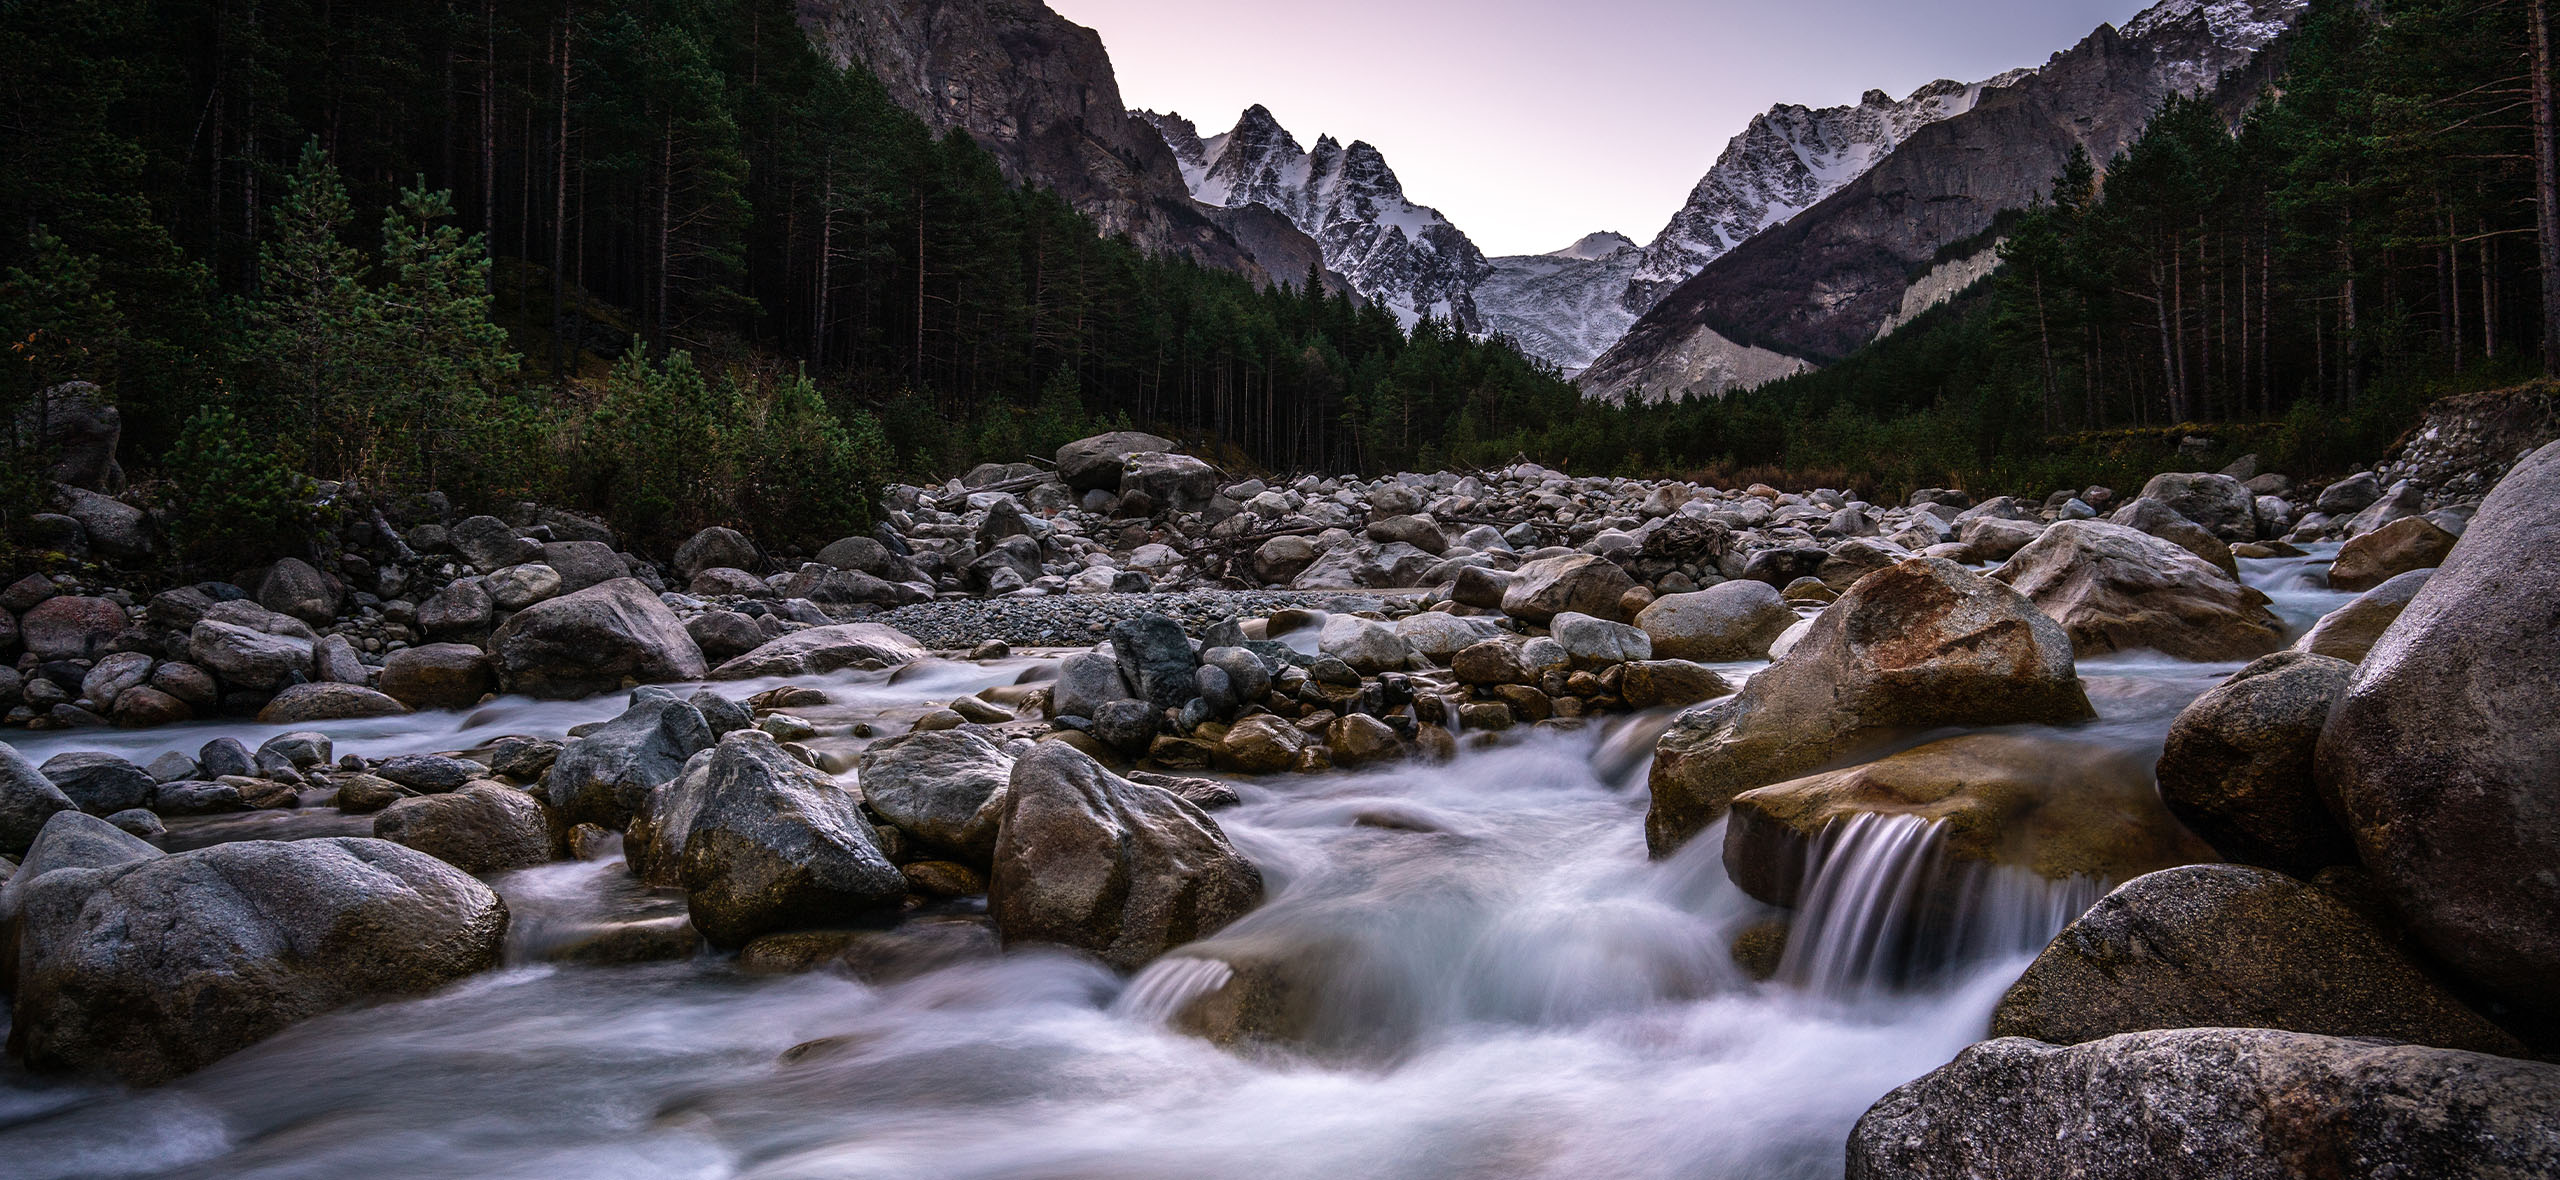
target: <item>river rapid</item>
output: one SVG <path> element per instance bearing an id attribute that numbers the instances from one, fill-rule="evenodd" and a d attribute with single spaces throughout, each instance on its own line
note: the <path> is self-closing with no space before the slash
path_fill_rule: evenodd
<path id="1" fill-rule="evenodd" d="M 835 973 L 754 977 L 720 956 L 638 967 L 564 967 L 523 961 L 432 997 L 316 1018 L 173 1084 L 139 1092 L 45 1079 L 0 1065 L 0 1176 L 304 1177 L 1075 1178 L 1838 1177 L 1848 1128 L 1873 1101 L 1981 1038 L 1998 997 L 2049 937 L 2099 895 L 2101 884 L 1989 871 L 1973 882 L 1927 973 L 1895 969 L 1913 866 L 1931 850 L 1919 824 L 1850 822 L 1827 837 L 1775 979 L 1748 979 L 1727 950 L 1738 935 L 1775 914 L 1726 880 L 1719 827 L 1662 863 L 1647 860 L 1641 834 L 1655 717 L 1465 749 L 1453 763 L 1248 781 L 1218 823 L 1267 876 L 1268 900 L 1231 928 L 1128 979 L 1063 954 L 978 955 L 876 987 Z M 1169 1026 L 1183 1003 L 1224 978 L 1223 958 L 1262 956 L 1295 963 L 1321 984 L 1297 1049 L 1230 1051 Z M 2155 753 L 2176 711 L 2238 667 L 2117 656 L 2080 665 L 2101 719 L 2070 732 L 2082 740 Z M 554 733 L 618 712 L 619 697 L 564 705 L 505 700 L 476 711 L 330 726 L 341 747 L 366 754 L 463 748 L 506 732 Z M 562 923 L 665 911 L 613 862 L 558 864 L 498 877 L 525 948 Z M 1016 678 L 1021 663 L 816 681 L 840 702 L 920 703 Z M 2242 563 L 2296 631 L 2352 596 L 2324 590 L 2317 558 Z M 68 748 L 110 748 L 140 758 L 231 732 L 254 744 L 275 730 L 236 725 L 124 734 L 27 735 L 32 759 Z"/>

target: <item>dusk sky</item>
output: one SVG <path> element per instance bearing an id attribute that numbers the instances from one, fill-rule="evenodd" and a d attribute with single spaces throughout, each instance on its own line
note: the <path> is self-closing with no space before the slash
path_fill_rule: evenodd
<path id="1" fill-rule="evenodd" d="M 2148 0 L 1269 0 L 1047 0 L 1053 9 L 1102 33 L 1128 104 L 1191 116 L 1207 136 L 1227 129 L 1246 106 L 1260 101 L 1306 145 L 1323 133 L 1378 145 L 1416 203 L 1436 206 L 1490 255 L 1552 251 L 1596 230 L 1617 230 L 1643 243 L 1657 232 L 1732 136 L 1771 104 L 1840 105 L 1875 87 L 1899 97 L 1938 77 L 1970 81 L 2041 62 L 2105 22 L 2121 23 L 2149 6 Z"/>

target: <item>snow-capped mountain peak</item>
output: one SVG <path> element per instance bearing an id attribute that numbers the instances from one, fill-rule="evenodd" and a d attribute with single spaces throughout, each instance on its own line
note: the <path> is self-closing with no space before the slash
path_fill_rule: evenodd
<path id="1" fill-rule="evenodd" d="M 1551 252 L 1543 257 L 1588 261 L 1603 259 L 1623 251 L 1640 248 L 1636 242 L 1622 234 L 1612 231 L 1604 231 L 1587 235 L 1564 249 Z"/>

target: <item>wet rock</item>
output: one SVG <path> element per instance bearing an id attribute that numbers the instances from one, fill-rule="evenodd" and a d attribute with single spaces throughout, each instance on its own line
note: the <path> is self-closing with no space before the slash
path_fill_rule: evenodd
<path id="1" fill-rule="evenodd" d="M 456 710 L 470 708 L 496 688 L 494 663 L 476 645 L 441 643 L 408 648 L 391 653 L 385 660 L 379 680 L 379 691 L 414 710 Z"/>
<path id="2" fill-rule="evenodd" d="M 10 744 L 0 741 L 0 855 L 23 856 L 47 822 L 57 811 L 77 811 L 80 806 Z"/>
<path id="3" fill-rule="evenodd" d="M 19 619 L 19 639 L 28 652 L 40 660 L 94 659 L 106 653 L 107 646 L 131 624 L 124 608 L 105 598 L 58 594 L 44 599 L 23 612 Z"/>
<path id="4" fill-rule="evenodd" d="M 2067 724 L 2094 715 L 2076 674 L 2069 638 L 2058 624 L 2009 587 L 1940 559 L 1915 559 L 1865 579 L 1815 620 L 1808 632 L 1776 665 L 1748 681 L 1739 695 L 1683 712 L 1661 739 L 1651 776 L 1652 806 L 1647 819 L 1648 844 L 1657 856 L 1666 855 L 1724 813 L 1727 803 L 1743 790 L 1800 777 L 1897 732 L 1948 725 Z"/>
<path id="5" fill-rule="evenodd" d="M 2161 501 L 2170 509 L 2229 543 L 2256 540 L 2255 497 L 2243 483 L 2226 475 L 2201 473 L 2159 474 L 2146 483 L 2139 497 Z"/>
<path id="6" fill-rule="evenodd" d="M 2170 542 L 2192 553 L 2236 581 L 2239 577 L 2236 556 L 2231 547 L 2209 531 L 2157 500 L 2144 498 L 2135 500 L 2111 514 L 2109 521 Z"/>
<path id="7" fill-rule="evenodd" d="M 1006 787 L 1015 761 L 982 731 L 966 728 L 935 732 L 915 733 L 873 744 L 861 753 L 857 778 L 866 803 L 884 820 L 931 849 L 970 865 L 983 868 L 992 860 Z"/>
<path id="8" fill-rule="evenodd" d="M 295 618 L 315 626 L 325 626 L 336 617 L 342 604 L 343 594 L 338 584 L 307 563 L 288 556 L 273 565 L 258 586 L 257 601 L 268 610 Z"/>
<path id="9" fill-rule="evenodd" d="M 1624 620 L 1621 604 L 1626 592 L 1636 585 L 1620 566 L 1606 559 L 1588 553 L 1532 560 L 1521 565 L 1501 602 L 1501 610 L 1514 617 L 1543 625 L 1560 613 L 1574 612 L 1612 621 Z"/>
<path id="10" fill-rule="evenodd" d="M 1533 683 L 1537 678 L 1526 666 L 1520 656 L 1520 645 L 1501 639 L 1488 639 L 1462 649 L 1452 660 L 1452 671 L 1461 683 L 1479 686 Z"/>
<path id="11" fill-rule="evenodd" d="M 100 658 L 79 682 L 79 696 L 105 708 L 111 708 L 123 691 L 145 684 L 155 663 L 151 656 L 136 652 L 115 652 Z"/>
<path id="12" fill-rule="evenodd" d="M 142 768 L 117 755 L 101 752 L 73 752 L 53 756 L 42 765 L 41 774 L 84 812 L 100 816 L 149 805 L 158 784 Z"/>
<path id="13" fill-rule="evenodd" d="M 1360 673 L 1371 674 L 1404 670 L 1414 654 L 1395 629 L 1386 624 L 1348 614 L 1334 614 L 1326 619 L 1319 637 L 1318 648 L 1321 653 L 1340 659 Z"/>
<path id="14" fill-rule="evenodd" d="M 34 1068 L 105 1072 L 137 1085 L 160 1082 L 192 1071 L 302 1020 L 348 1003 L 423 994 L 497 964 L 507 924 L 507 908 L 485 885 L 432 857 L 376 839 L 328 838 L 292 842 L 244 841 L 98 868 L 62 868 L 35 878 L 20 891 L 20 968 L 14 1015 L 16 1044 Z"/>
<path id="15" fill-rule="evenodd" d="M 1132 698 L 1133 694 L 1121 672 L 1120 665 L 1113 657 L 1091 652 L 1072 654 L 1061 661 L 1059 675 L 1051 690 L 1050 704 L 1051 714 L 1091 718 L 1107 702 Z"/>
<path id="16" fill-rule="evenodd" d="M 2306 877 L 2327 865 L 2353 862 L 2353 846 L 2320 799 L 2314 779 L 2314 750 L 2334 703 L 2354 677 L 2353 665 L 2325 657 L 2285 651 L 2259 659 L 2188 706 L 2173 723 L 2156 770 L 2161 794 L 2171 811 L 2227 859 Z"/>
<path id="17" fill-rule="evenodd" d="M 1093 436 L 1066 444 L 1055 455 L 1058 475 L 1070 488 L 1080 491 L 1097 489 L 1116 490 L 1120 486 L 1123 460 L 1133 454 L 1168 451 L 1175 445 L 1171 440 L 1141 432 L 1123 431 Z"/>
<path id="18" fill-rule="evenodd" d="M 1730 695 L 1735 687 L 1712 669 L 1687 660 L 1650 660 L 1630 662 L 1624 665 L 1619 691 L 1630 708 L 1641 709 L 1684 707 Z"/>
<path id="19" fill-rule="evenodd" d="M 2560 510 L 2560 443 L 2525 458 L 2491 493 L 2457 546 L 2367 657 L 2319 739 L 2317 777 L 2378 885 L 2430 953 L 2536 1020 L 2560 1024 L 2560 911 L 2560 811 L 2552 805 L 2553 768 L 2560 761 L 2560 612 Z"/>
<path id="20" fill-rule="evenodd" d="M 1634 626 L 1612 622 L 1576 612 L 1556 614 L 1550 621 L 1553 639 L 1564 647 L 1574 668 L 1592 670 L 1632 660 L 1649 660 L 1654 655 L 1648 633 Z"/>
<path id="21" fill-rule="evenodd" d="M 2212 661 L 2249 659 L 2279 647 L 2283 625 L 2268 609 L 2266 596 L 2236 582 L 2181 547 L 2122 526 L 2090 520 L 2059 522 L 1992 575 L 2017 589 L 2062 624 L 2080 656 L 2151 648 L 2181 659 Z"/>
<path id="22" fill-rule="evenodd" d="M 197 761 L 205 775 L 211 778 L 245 776 L 254 773 L 255 765 L 251 752 L 236 738 L 224 737 L 209 741 L 198 750 Z"/>
<path id="23" fill-rule="evenodd" d="M 914 639 L 888 626 L 875 623 L 852 623 L 813 628 L 788 634 L 720 665 L 709 674 L 715 680 L 737 680 L 792 676 L 814 676 L 857 667 L 894 668 L 926 658 L 924 650 Z"/>
<path id="24" fill-rule="evenodd" d="M 158 815 L 140 807 L 117 812 L 104 817 L 108 823 L 127 833 L 146 840 L 153 840 L 165 835 L 166 829 Z"/>
<path id="25" fill-rule="evenodd" d="M 708 671 L 703 656 L 674 614 L 637 579 L 620 579 L 534 605 L 510 618 L 493 638 L 500 681 L 510 691 L 541 697 L 566 699 L 612 691 L 633 682 L 642 684 L 702 679 Z"/>
<path id="26" fill-rule="evenodd" d="M 592 822 L 615 830 L 625 826 L 656 786 L 674 779 L 694 753 L 710 748 L 714 742 L 708 723 L 697 708 L 665 691 L 637 691 L 627 711 L 564 747 L 544 781 L 545 798 L 569 823 Z"/>
<path id="27" fill-rule="evenodd" d="M 261 771 L 273 770 L 269 760 L 279 760 L 286 768 L 296 771 L 307 770 L 326 765 L 332 761 L 335 749 L 332 740 L 327 734 L 310 731 L 297 731 L 274 736 L 262 743 L 256 752 L 254 760 Z"/>
<path id="28" fill-rule="evenodd" d="M 1008 790 L 989 888 L 989 910 L 1006 944 L 1046 943 L 1090 952 L 1118 970 L 1133 970 L 1173 947 L 1213 934 L 1260 902 L 1263 888 L 1260 872 L 1232 848 L 1213 818 L 1169 792 L 1123 780 L 1082 754 L 1055 743 L 1042 743 L 1017 762 Z"/>
<path id="29" fill-rule="evenodd" d="M 155 794 L 153 810 L 162 816 L 177 817 L 235 813 L 254 809 L 250 799 L 239 787 L 240 783 L 258 781 L 234 777 L 218 781 L 186 780 L 161 784 Z"/>
<path id="30" fill-rule="evenodd" d="M 2211 850 L 2179 828 L 2160 804 L 2140 757 L 2097 744 L 2031 736 L 1985 734 L 1943 739 L 1869 763 L 1744 792 L 1733 799 L 1724 853 L 1728 874 L 1747 892 L 1774 905 L 1795 905 L 1809 851 L 1828 825 L 1862 814 L 1915 816 L 1938 825 L 1940 886 L 1919 891 L 1940 901 L 1963 893 L 1953 875 L 1965 864 L 2015 865 L 2057 882 L 2085 876 L 2112 883 L 2164 868 L 2211 858 Z"/>
<path id="31" fill-rule="evenodd" d="M 1205 648 L 1201 653 L 1203 682 L 1207 666 L 1215 666 L 1224 673 L 1230 689 L 1239 703 L 1250 703 L 1258 700 L 1271 689 L 1273 681 L 1270 667 L 1258 653 L 1243 647 L 1225 646 Z"/>
<path id="32" fill-rule="evenodd" d="M 2330 569 L 2329 582 L 2332 589 L 2361 592 L 2375 588 L 2394 576 L 2439 566 L 2459 538 L 2424 516 L 2407 516 L 2345 542 Z"/>
<path id="33" fill-rule="evenodd" d="M 415 791 L 433 794 L 457 791 L 485 772 L 478 763 L 463 759 L 431 754 L 407 754 L 384 759 L 374 765 L 372 773 Z"/>
<path id="34" fill-rule="evenodd" d="M 1290 769 L 1312 740 L 1296 728 L 1271 715 L 1247 717 L 1235 725 L 1220 739 L 1215 757 L 1216 764 L 1223 769 L 1252 774 L 1278 773 Z"/>
<path id="35" fill-rule="evenodd" d="M 2372 648 L 2432 576 L 2433 569 L 2421 569 L 2398 575 L 2361 594 L 2357 599 L 2321 618 L 2295 645 L 2296 650 L 2360 664 Z"/>
<path id="36" fill-rule="evenodd" d="M 1408 616 L 1395 624 L 1395 632 L 1415 653 L 1444 663 L 1465 647 L 1501 635 L 1501 629 L 1488 619 L 1463 617 L 1439 612 L 1425 611 Z"/>
<path id="37" fill-rule="evenodd" d="M 207 611 L 189 633 L 188 648 L 194 662 L 215 673 L 227 689 L 271 692 L 312 676 L 317 636 L 303 622 L 244 601 L 220 603 Z"/>
<path id="38" fill-rule="evenodd" d="M 323 681 L 371 687 L 372 679 L 353 642 L 344 634 L 330 634 L 322 637 L 313 650 L 316 678 Z"/>
<path id="39" fill-rule="evenodd" d="M 394 802 L 375 818 L 373 836 L 421 851 L 475 875 L 542 865 L 553 859 L 556 841 L 542 805 L 525 791 L 483 780 L 449 793 L 427 795 Z"/>
<path id="40" fill-rule="evenodd" d="M 1740 661 L 1767 658 L 1771 642 L 1796 622 L 1796 614 L 1784 604 L 1775 588 L 1756 580 L 1735 580 L 1694 592 L 1664 595 L 1638 614 L 1634 623 L 1650 637 L 1653 654 L 1662 658 L 1701 661 Z"/>
<path id="41" fill-rule="evenodd" d="M 112 714 L 114 723 L 119 727 L 132 729 L 149 728 L 191 720 L 195 715 L 194 708 L 178 698 L 154 688 L 140 685 L 117 695 Z"/>
<path id="42" fill-rule="evenodd" d="M 1092 736 L 1121 753 L 1134 757 L 1144 756 L 1157 735 L 1163 719 L 1162 711 L 1149 703 L 1132 699 L 1104 703 L 1093 717 Z"/>
<path id="43" fill-rule="evenodd" d="M 412 797 L 411 791 L 392 781 L 369 774 L 341 775 L 336 781 L 335 805 L 340 811 L 351 814 L 366 814 L 378 812 L 404 799 Z M 244 801 L 240 807 L 227 810 L 246 809 Z M 238 800 L 236 789 L 232 798 Z"/>
<path id="44" fill-rule="evenodd" d="M 1328 727 L 1325 740 L 1335 764 L 1346 767 L 1399 760 L 1405 756 L 1405 745 L 1394 729 L 1376 718 L 1361 713 L 1336 718 Z"/>
<path id="45" fill-rule="evenodd" d="M 257 715 L 261 724 L 297 724 L 406 715 L 410 710 L 395 699 L 383 693 L 357 685 L 331 682 L 314 682 L 289 686 L 277 694 Z"/>
<path id="46" fill-rule="evenodd" d="M 853 794 L 792 759 L 770 736 L 749 729 L 725 737 L 708 762 L 700 804 L 690 807 L 681 856 L 681 877 L 693 923 L 715 947 L 739 947 L 761 934 L 790 929 L 863 924 L 895 917 L 906 893 L 905 879 L 880 849 L 879 838 Z"/>
<path id="47" fill-rule="evenodd" d="M 2423 1176 L 2433 1180 L 2508 1180 L 2560 1172 L 2560 1066 L 2449 1050 L 2267 1030 L 2191 1029 L 2128 1034 L 2068 1048 L 2012 1037 L 1974 1045 L 1946 1066 L 1895 1090 L 1866 1112 L 1849 1136 L 1848 1180 L 2067 1176 L 2087 1180 L 2320 1180 L 2338 1176 Z"/>
<path id="48" fill-rule="evenodd" d="M 1198 660 L 1179 622 L 1160 614 L 1147 614 L 1115 624 L 1108 633 L 1122 677 L 1138 697 L 1162 709 L 1177 709 L 1198 693 L 1193 672 Z"/>
<path id="49" fill-rule="evenodd" d="M 2476 1052 L 2523 1055 L 2523 1045 L 2448 994 L 2364 917 L 2313 887 L 2264 868 L 2224 864 L 2177 867 L 2137 878 L 2114 890 L 2060 933 L 2010 989 L 1993 1016 L 1991 1034 L 2073 1044 L 2144 1030 L 2206 1027 L 2265 1028 L 2347 1037 L 2375 1037 Z"/>
<path id="50" fill-rule="evenodd" d="M 210 673 L 190 663 L 171 661 L 160 664 L 153 672 L 151 686 L 198 711 L 209 710 L 220 700 L 219 688 Z"/>

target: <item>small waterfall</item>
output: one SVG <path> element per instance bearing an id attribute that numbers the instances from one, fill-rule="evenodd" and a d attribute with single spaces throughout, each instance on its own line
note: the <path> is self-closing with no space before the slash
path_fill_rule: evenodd
<path id="1" fill-rule="evenodd" d="M 1996 958 L 2032 955 L 2103 894 L 2100 882 L 2083 876 L 2055 883 L 2027 869 L 1948 857 L 1940 825 L 1917 816 L 1863 813 L 1829 825 L 1817 839 L 1806 868 L 1797 914 L 1777 977 L 1822 996 L 1840 998 L 1938 981 L 1968 965 Z"/>
<path id="2" fill-rule="evenodd" d="M 1191 1002 L 1225 985 L 1234 975 L 1232 967 L 1221 960 L 1184 955 L 1161 958 L 1144 968 L 1128 984 L 1112 1006 L 1115 1013 L 1152 1027 L 1169 1025 Z"/>

